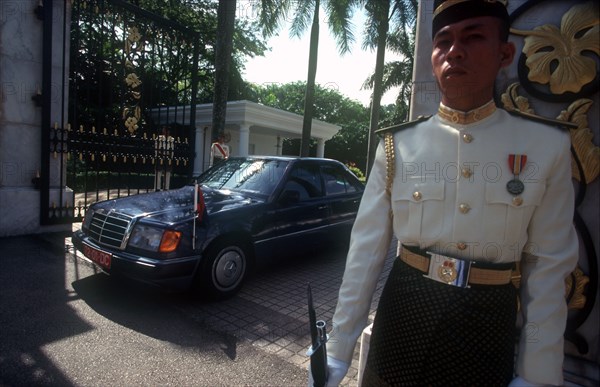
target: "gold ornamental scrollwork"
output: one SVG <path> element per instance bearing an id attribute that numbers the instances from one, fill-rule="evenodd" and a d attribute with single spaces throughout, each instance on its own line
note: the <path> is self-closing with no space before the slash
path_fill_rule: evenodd
<path id="1" fill-rule="evenodd" d="M 140 54 L 144 49 L 144 44 L 142 36 L 137 27 L 132 27 L 127 30 L 127 35 L 125 41 L 125 66 L 127 73 L 124 80 L 128 89 L 128 97 L 127 106 L 124 107 L 122 113 L 123 124 L 130 135 L 134 135 L 137 131 L 141 122 L 141 109 L 140 105 L 141 95 L 140 87 L 142 82 L 138 75 L 134 71 Z"/>
<path id="2" fill-rule="evenodd" d="M 531 31 L 520 30 L 511 28 L 511 33 L 516 35 L 525 36 L 524 41 L 523 53 L 527 56 L 526 65 L 529 69 L 528 80 L 544 85 L 549 84 L 550 90 L 553 94 L 562 94 L 568 92 L 578 93 L 582 87 L 596 79 L 596 61 L 592 58 L 585 56 L 584 52 L 594 53 L 600 56 L 600 33 L 598 5 L 594 0 L 571 7 L 562 17 L 560 29 L 556 26 L 549 24 L 536 27 Z"/>
<path id="3" fill-rule="evenodd" d="M 568 301 L 568 309 L 581 309 L 585 306 L 586 300 L 584 293 L 586 285 L 589 283 L 589 278 L 585 276 L 582 270 L 578 267 L 565 279 L 566 292 L 566 296 L 571 295 Z"/>
<path id="4" fill-rule="evenodd" d="M 534 114 L 534 110 L 530 107 L 528 98 L 518 95 L 518 89 L 520 85 L 518 82 L 512 84 L 507 88 L 506 92 L 502 94 L 501 99 L 504 109 L 510 111 L 516 110 L 530 114 Z"/>
<path id="5" fill-rule="evenodd" d="M 567 303 L 568 309 L 583 309 L 587 300 L 585 293 L 586 286 L 590 281 L 589 277 L 587 277 L 578 265 L 565 279 L 565 296 Z M 520 263 L 517 263 L 517 268 L 512 272 L 511 281 L 515 288 L 519 289 L 521 284 L 521 278 Z M 519 304 L 518 308 L 520 309 L 520 299 L 518 299 Z"/>
<path id="6" fill-rule="evenodd" d="M 562 121 L 567 121 L 577 124 L 577 129 L 570 129 L 571 140 L 573 148 L 577 156 L 580 161 L 584 176 L 587 183 L 594 181 L 598 176 L 600 172 L 600 147 L 593 144 L 593 134 L 588 124 L 588 112 L 594 102 L 589 99 L 579 99 L 569 105 L 567 109 L 562 111 L 557 118 Z M 582 181 L 579 170 L 576 164 L 572 162 L 572 174 L 575 179 Z"/>
<path id="7" fill-rule="evenodd" d="M 600 148 L 593 143 L 593 134 L 588 124 L 588 112 L 594 102 L 589 99 L 582 98 L 575 101 L 559 114 L 556 119 L 559 121 L 574 124 L 576 127 L 569 129 L 572 144 L 585 176 L 585 182 L 590 183 L 596 179 L 600 173 Z M 500 97 L 504 108 L 509 111 L 516 110 L 551 121 L 545 117 L 537 116 L 534 111 L 530 106 L 528 99 L 518 94 L 519 83 L 513 83 L 508 87 L 506 92 Z M 572 177 L 581 182 L 581 177 L 576 163 L 572 161 Z"/>

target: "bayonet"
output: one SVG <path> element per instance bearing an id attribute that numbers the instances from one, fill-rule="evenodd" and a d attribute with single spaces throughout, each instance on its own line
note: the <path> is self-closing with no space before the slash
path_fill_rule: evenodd
<path id="1" fill-rule="evenodd" d="M 326 325 L 325 320 L 316 320 L 316 313 L 314 308 L 311 288 L 309 283 L 307 288 L 308 298 L 308 306 L 309 322 L 311 338 L 311 347 L 307 353 L 310 358 L 310 367 L 315 387 L 321 387 L 326 385 L 328 375 L 327 366 L 326 344 L 327 340 Z"/>

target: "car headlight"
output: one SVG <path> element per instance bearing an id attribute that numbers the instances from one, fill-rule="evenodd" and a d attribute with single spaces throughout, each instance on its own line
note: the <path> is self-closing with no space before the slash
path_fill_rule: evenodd
<path id="1" fill-rule="evenodd" d="M 164 230 L 144 225 L 136 225 L 129 239 L 129 246 L 156 252 L 158 250 L 162 236 Z"/>
<path id="2" fill-rule="evenodd" d="M 177 247 L 181 238 L 181 232 L 177 231 L 159 229 L 154 227 L 143 225 L 136 225 L 129 239 L 129 246 L 155 252 L 173 252 Z"/>

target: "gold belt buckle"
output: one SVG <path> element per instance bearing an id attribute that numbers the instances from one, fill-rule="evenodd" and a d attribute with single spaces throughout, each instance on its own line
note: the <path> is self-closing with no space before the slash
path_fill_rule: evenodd
<path id="1" fill-rule="evenodd" d="M 424 276 L 433 280 L 449 285 L 465 288 L 469 288 L 468 282 L 471 265 L 471 261 L 467 261 L 449 257 L 431 252 L 426 252 L 431 256 L 428 273 Z"/>

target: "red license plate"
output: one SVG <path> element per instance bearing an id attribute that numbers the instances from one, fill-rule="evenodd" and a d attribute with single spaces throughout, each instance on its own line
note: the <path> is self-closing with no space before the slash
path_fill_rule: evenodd
<path id="1" fill-rule="evenodd" d="M 103 268 L 110 269 L 111 266 L 112 254 L 101 251 L 94 248 L 83 243 L 83 254 L 88 258 Z"/>

